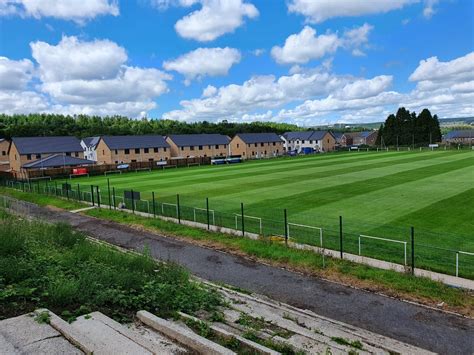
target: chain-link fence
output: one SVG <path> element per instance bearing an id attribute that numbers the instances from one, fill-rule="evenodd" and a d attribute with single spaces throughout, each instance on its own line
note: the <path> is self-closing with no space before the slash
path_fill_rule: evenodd
<path id="1" fill-rule="evenodd" d="M 474 252 L 470 250 L 445 248 L 441 246 L 444 238 L 451 238 L 451 245 L 462 246 L 464 239 L 454 235 L 439 234 L 410 227 L 402 228 L 386 225 L 373 225 L 341 216 L 332 217 L 324 216 L 288 216 L 284 208 L 268 210 L 261 214 L 254 209 L 248 210 L 244 204 L 236 205 L 220 202 L 179 196 L 162 198 L 156 198 L 155 193 L 144 193 L 134 190 L 117 189 L 109 184 L 105 188 L 93 185 L 84 185 L 46 180 L 33 182 L 9 181 L 4 180 L 4 185 L 21 191 L 53 196 L 88 203 L 99 207 L 143 213 L 150 217 L 168 217 L 179 223 L 184 222 L 212 230 L 223 229 L 235 235 L 250 235 L 279 241 L 313 247 L 322 253 L 326 250 L 337 251 L 341 257 L 348 254 L 376 259 L 401 265 L 410 269 L 414 267 L 466 278 L 474 279 Z"/>

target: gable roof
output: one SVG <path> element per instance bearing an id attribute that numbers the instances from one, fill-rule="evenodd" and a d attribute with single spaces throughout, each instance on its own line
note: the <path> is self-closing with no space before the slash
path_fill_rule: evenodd
<path id="1" fill-rule="evenodd" d="M 373 134 L 375 134 L 379 131 L 373 130 L 375 131 L 368 131 L 354 132 L 350 132 L 344 133 L 344 135 L 349 137 L 356 138 L 366 138 Z"/>
<path id="2" fill-rule="evenodd" d="M 286 132 L 283 136 L 288 140 L 319 140 L 323 139 L 326 134 L 332 134 L 331 132 L 327 131 L 323 130 L 325 131 L 304 131 Z"/>
<path id="3" fill-rule="evenodd" d="M 219 134 L 186 134 L 184 135 L 170 135 L 166 137 L 171 140 L 178 146 L 186 146 L 223 145 L 229 144 L 230 138 L 227 136 Z"/>
<path id="4" fill-rule="evenodd" d="M 96 162 L 92 161 L 75 157 L 67 156 L 63 154 L 54 154 L 47 157 L 39 159 L 35 161 L 22 165 L 22 168 L 46 168 L 67 166 L 90 165 Z"/>
<path id="5" fill-rule="evenodd" d="M 449 132 L 445 135 L 445 139 L 462 138 L 474 138 L 474 130 L 470 129 L 471 130 L 454 130 Z"/>
<path id="6" fill-rule="evenodd" d="M 332 132 L 333 135 L 335 139 L 339 140 L 343 138 L 342 137 L 344 136 L 344 133 L 342 132 Z"/>
<path id="7" fill-rule="evenodd" d="M 249 144 L 256 143 L 267 143 L 278 142 L 282 142 L 282 140 L 277 134 L 273 133 L 239 133 L 235 136 L 237 137 L 237 136 L 242 139 L 245 143 Z"/>
<path id="8" fill-rule="evenodd" d="M 76 152 L 82 152 L 83 150 L 79 140 L 75 137 L 69 136 L 52 136 L 48 137 L 13 137 L 12 142 L 16 147 L 20 155 L 29 154 L 39 154 L 46 153 L 51 154 L 55 153 Z"/>
<path id="9" fill-rule="evenodd" d="M 91 148 L 96 147 L 100 140 L 100 136 L 96 136 L 98 137 L 86 137 L 81 140 L 85 143 L 84 144 L 89 148 Z"/>
<path id="10" fill-rule="evenodd" d="M 169 144 L 165 140 L 163 136 L 159 135 L 133 135 L 129 136 L 102 136 L 101 138 L 107 146 L 111 149 L 124 149 L 147 148 L 162 148 L 164 147 L 169 148 Z"/>

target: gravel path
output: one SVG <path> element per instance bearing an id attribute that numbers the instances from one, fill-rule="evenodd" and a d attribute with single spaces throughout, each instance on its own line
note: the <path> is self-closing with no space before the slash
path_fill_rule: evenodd
<path id="1" fill-rule="evenodd" d="M 215 282 L 221 282 L 258 293 L 303 309 L 308 309 L 318 314 L 356 326 L 439 353 L 462 354 L 474 354 L 474 320 L 453 315 L 330 282 L 262 264 L 237 256 L 191 244 L 184 241 L 162 236 L 149 232 L 139 231 L 117 223 L 62 211 L 53 211 L 38 207 L 30 208 L 30 214 L 41 219 L 65 222 L 93 237 L 129 249 L 141 250 L 146 244 L 150 249 L 153 256 L 158 259 L 175 262 L 184 266 L 197 276 Z"/>

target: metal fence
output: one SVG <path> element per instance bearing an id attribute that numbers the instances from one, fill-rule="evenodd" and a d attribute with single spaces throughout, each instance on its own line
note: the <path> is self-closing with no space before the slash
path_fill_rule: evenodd
<path id="1" fill-rule="evenodd" d="M 325 216 L 315 216 L 309 221 L 293 220 L 295 216 L 289 216 L 285 209 L 273 210 L 265 216 L 248 210 L 243 203 L 237 206 L 225 205 L 205 198 L 200 203 L 195 199 L 184 199 L 177 194 L 174 198 L 158 199 L 153 192 L 137 197 L 139 191 L 130 190 L 126 194 L 131 198 L 125 198 L 125 191 L 111 186 L 109 182 L 105 188 L 93 185 L 85 185 L 45 180 L 30 182 L 4 180 L 3 184 L 8 187 L 27 192 L 53 196 L 91 204 L 99 207 L 117 210 L 128 210 L 134 213 L 145 213 L 150 217 L 169 217 L 180 223 L 194 223 L 199 227 L 214 230 L 224 229 L 234 235 L 253 236 L 284 242 L 288 245 L 294 243 L 313 247 L 320 252 L 328 251 L 337 251 L 337 255 L 342 258 L 348 254 L 363 256 L 402 265 L 413 272 L 413 267 L 471 279 L 474 279 L 474 252 L 470 250 L 452 249 L 439 246 L 444 238 L 453 238 L 453 245 L 462 245 L 462 238 L 454 235 L 439 234 L 411 227 L 403 228 L 388 226 L 372 225 L 356 220 L 347 219 L 342 216 L 329 217 Z M 269 219 L 268 214 L 274 216 Z"/>

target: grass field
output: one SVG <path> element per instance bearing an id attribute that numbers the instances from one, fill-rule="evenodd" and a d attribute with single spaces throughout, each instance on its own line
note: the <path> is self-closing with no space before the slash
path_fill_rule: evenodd
<path id="1" fill-rule="evenodd" d="M 155 194 L 157 209 L 173 217 L 176 207 L 160 203 L 176 204 L 176 193 L 180 195 L 181 213 L 183 218 L 192 220 L 195 212 L 197 221 L 205 222 L 206 212 L 191 207 L 205 208 L 205 198 L 208 197 L 216 224 L 241 228 L 241 219 L 233 214 L 241 214 L 240 203 L 244 203 L 244 214 L 262 218 L 263 235 L 285 234 L 283 210 L 288 209 L 288 222 L 323 228 L 324 247 L 337 249 L 339 245 L 339 215 L 343 216 L 344 234 L 344 250 L 358 254 L 360 234 L 409 242 L 411 225 L 415 227 L 416 257 L 418 264 L 437 270 L 454 273 L 456 251 L 474 252 L 474 153 L 469 151 L 427 151 L 421 152 L 356 152 L 248 162 L 229 166 L 207 166 L 72 179 L 73 189 L 80 183 L 82 191 L 90 191 L 91 184 L 100 186 L 103 204 L 108 202 L 107 177 L 117 196 L 123 196 L 123 190 L 140 191 L 142 200 L 150 200 L 152 190 Z M 403 244 L 362 238 L 361 250 L 363 255 L 378 257 L 404 263 Z M 290 237 L 302 242 L 320 245 L 319 230 L 290 225 Z M 474 256 L 459 254 L 459 274 L 474 277 Z M 246 231 L 260 232 L 260 220 L 245 218 Z M 148 205 L 141 201 L 137 207 L 147 211 Z"/>

